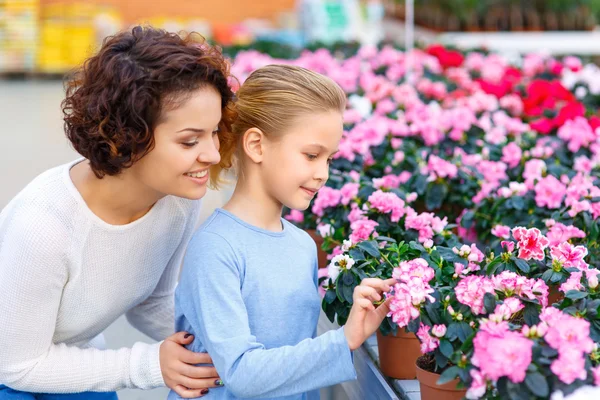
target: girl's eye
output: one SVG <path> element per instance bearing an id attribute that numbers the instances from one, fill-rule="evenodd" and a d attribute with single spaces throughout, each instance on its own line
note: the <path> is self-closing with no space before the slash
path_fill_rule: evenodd
<path id="1" fill-rule="evenodd" d="M 198 144 L 198 141 L 196 140 L 192 142 L 187 142 L 181 144 L 186 147 L 191 148 Z"/>
<path id="2" fill-rule="evenodd" d="M 220 129 L 216 129 L 212 132 L 213 136 L 219 133 L 220 131 Z"/>
<path id="3" fill-rule="evenodd" d="M 334 160 L 330 158 L 327 160 L 327 163 L 328 165 Z"/>
<path id="4" fill-rule="evenodd" d="M 311 154 L 306 154 L 306 155 L 308 159 L 308 160 L 312 161 L 316 159 L 317 159 L 317 155 Z"/>

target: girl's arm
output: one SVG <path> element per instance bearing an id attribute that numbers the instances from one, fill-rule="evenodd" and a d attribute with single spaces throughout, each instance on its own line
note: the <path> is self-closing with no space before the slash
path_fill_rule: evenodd
<path id="1" fill-rule="evenodd" d="M 296 345 L 269 349 L 257 341 L 250 331 L 248 317 L 241 293 L 241 278 L 238 261 L 230 244 L 216 233 L 198 232 L 189 245 L 178 290 L 178 306 L 190 323 L 197 338 L 204 344 L 228 390 L 238 397 L 270 397 L 292 395 L 336 384 L 356 377 L 350 350 L 342 328 L 328 332 L 313 339 L 305 339 Z M 274 324 L 273 329 L 281 328 Z"/>

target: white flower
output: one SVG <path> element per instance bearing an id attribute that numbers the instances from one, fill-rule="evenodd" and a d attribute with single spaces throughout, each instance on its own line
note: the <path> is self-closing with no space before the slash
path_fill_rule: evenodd
<path id="1" fill-rule="evenodd" d="M 588 386 L 584 386 L 567 396 L 564 396 L 563 392 L 558 391 L 552 394 L 551 400 L 591 400 L 600 398 L 600 387 Z"/>
<path id="2" fill-rule="evenodd" d="M 343 243 L 341 249 L 345 252 L 349 251 L 349 250 L 353 245 L 352 241 L 349 239 L 347 240 L 343 240 Z"/>
<path id="3" fill-rule="evenodd" d="M 350 270 L 355 263 L 355 261 L 347 255 L 341 254 L 334 257 L 330 262 L 328 269 L 328 273 L 331 279 L 335 281 L 342 269 L 343 270 Z"/>
<path id="4" fill-rule="evenodd" d="M 334 283 L 335 282 L 340 272 L 340 267 L 335 264 L 336 263 L 330 262 L 329 266 L 328 267 L 328 275 L 331 279 Z"/>
<path id="5" fill-rule="evenodd" d="M 332 235 L 333 234 L 333 230 L 330 224 L 319 224 L 317 227 L 317 229 L 321 237 L 322 236 L 324 238 Z"/>
<path id="6" fill-rule="evenodd" d="M 372 103 L 368 98 L 360 96 L 354 94 L 348 97 L 348 102 L 352 108 L 358 111 L 363 118 L 366 118 L 370 116 L 372 112 Z"/>
<path id="7" fill-rule="evenodd" d="M 433 247 L 434 243 L 431 239 L 428 239 L 424 242 L 423 247 L 426 249 L 431 249 Z"/>

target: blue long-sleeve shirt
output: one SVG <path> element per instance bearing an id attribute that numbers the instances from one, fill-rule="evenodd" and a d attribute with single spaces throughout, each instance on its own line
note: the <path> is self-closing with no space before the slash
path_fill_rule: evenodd
<path id="1" fill-rule="evenodd" d="M 302 400 L 319 397 L 317 389 L 356 378 L 351 354 L 342 328 L 315 337 L 320 310 L 320 300 L 317 287 L 317 259 L 315 242 L 305 233 L 282 218 L 283 231 L 273 232 L 250 225 L 224 210 L 218 208 L 196 233 L 189 244 L 179 285 L 176 291 L 176 330 L 189 332 L 195 335 L 194 342 L 188 346 L 192 351 L 209 353 L 219 374 L 225 383 L 225 387 L 213 389 L 204 398 L 213 399 L 275 398 L 289 400 Z M 180 399 L 173 390 L 168 399 Z"/>

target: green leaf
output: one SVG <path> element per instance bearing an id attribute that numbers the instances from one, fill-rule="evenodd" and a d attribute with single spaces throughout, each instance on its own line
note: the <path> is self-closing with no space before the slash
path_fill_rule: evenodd
<path id="1" fill-rule="evenodd" d="M 398 242 L 394 239 L 389 237 L 383 236 L 378 236 L 374 239 L 377 241 L 383 241 L 391 243 L 395 243 Z"/>
<path id="2" fill-rule="evenodd" d="M 524 260 L 519 258 L 514 258 L 513 261 L 517 267 L 519 269 L 523 272 L 525 273 L 529 273 L 530 271 L 530 267 L 528 263 Z"/>
<path id="3" fill-rule="evenodd" d="M 528 373 L 525 379 L 525 383 L 528 388 L 532 393 L 538 397 L 545 398 L 549 397 L 549 387 L 548 383 L 546 379 L 542 374 L 538 372 Z"/>
<path id="4" fill-rule="evenodd" d="M 344 285 L 353 286 L 355 282 L 354 277 L 352 273 L 348 271 L 343 271 L 342 274 L 342 280 L 344 284 Z"/>
<path id="5" fill-rule="evenodd" d="M 459 327 L 458 332 L 458 337 L 461 342 L 465 342 L 469 336 L 473 335 L 473 330 L 469 325 L 469 324 L 465 322 L 458 323 Z"/>
<path id="6" fill-rule="evenodd" d="M 378 258 L 380 257 L 380 251 L 376 241 L 370 240 L 372 241 L 366 241 L 358 243 L 357 246 L 361 249 L 365 251 L 372 256 Z"/>
<path id="7" fill-rule="evenodd" d="M 553 272 L 553 270 L 552 269 L 548 269 L 542 274 L 541 279 L 545 281 L 545 282 L 549 282 L 552 276 Z"/>
<path id="8" fill-rule="evenodd" d="M 530 326 L 538 324 L 540 321 L 539 316 L 539 312 L 537 306 L 533 304 L 527 303 L 524 310 L 524 317 L 526 324 Z"/>
<path id="9" fill-rule="evenodd" d="M 458 323 L 452 323 L 448 326 L 447 330 L 446 335 L 445 335 L 448 340 L 452 341 L 458 338 L 458 332 L 460 328 L 459 327 Z"/>
<path id="10" fill-rule="evenodd" d="M 456 366 L 452 366 L 443 372 L 437 382 L 438 385 L 442 385 L 456 379 L 460 371 L 460 368 Z"/>
<path id="11" fill-rule="evenodd" d="M 485 308 L 488 313 L 493 313 L 496 307 L 496 300 L 494 294 L 490 293 L 485 293 L 484 298 L 484 304 Z"/>
<path id="12" fill-rule="evenodd" d="M 331 305 L 326 304 L 324 300 L 323 306 L 322 307 L 326 315 L 330 322 L 334 322 L 335 316 L 335 308 Z"/>
<path id="13" fill-rule="evenodd" d="M 520 196 L 514 196 L 511 198 L 512 202 L 513 208 L 517 210 L 523 210 L 525 207 L 524 198 Z"/>
<path id="14" fill-rule="evenodd" d="M 454 351 L 452 344 L 447 340 L 443 339 L 440 340 L 439 348 L 443 355 L 448 358 L 451 358 Z"/>
<path id="15" fill-rule="evenodd" d="M 565 297 L 570 299 L 573 300 L 577 300 L 582 299 L 588 296 L 588 293 L 586 292 L 581 292 L 577 290 L 569 290 L 565 295 Z"/>
<path id="16" fill-rule="evenodd" d="M 472 211 L 468 211 L 468 212 L 464 214 L 461 220 L 461 224 L 463 227 L 468 229 L 472 227 L 474 221 L 475 213 Z"/>
<path id="17" fill-rule="evenodd" d="M 352 248 L 349 252 L 350 257 L 356 261 L 356 262 L 359 261 L 365 260 L 364 254 L 363 253 L 360 249 L 356 248 Z"/>
<path id="18" fill-rule="evenodd" d="M 448 187 L 443 182 L 438 184 L 433 184 L 428 187 L 425 198 L 426 206 L 427 210 L 434 210 L 440 208 L 448 193 Z"/>
<path id="19" fill-rule="evenodd" d="M 324 301 L 328 304 L 330 304 L 334 302 L 337 297 L 337 296 L 334 290 L 330 289 L 328 289 L 324 297 Z"/>

